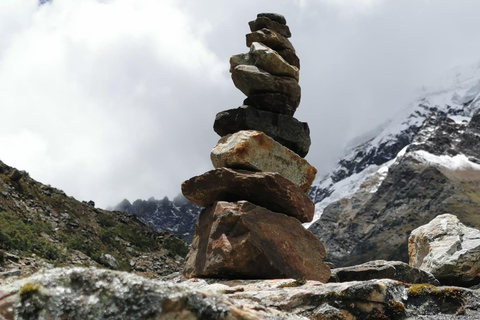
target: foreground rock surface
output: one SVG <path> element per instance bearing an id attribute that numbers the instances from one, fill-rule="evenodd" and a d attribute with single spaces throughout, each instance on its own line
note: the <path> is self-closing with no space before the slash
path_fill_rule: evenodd
<path id="1" fill-rule="evenodd" d="M 299 121 L 293 117 L 272 112 L 264 111 L 248 106 L 244 106 L 237 108 L 224 111 L 217 114 L 214 124 L 214 131 L 222 137 L 242 130 L 256 130 L 261 131 L 270 137 L 299 155 L 304 158 L 307 154 L 311 144 L 310 131 L 307 123 Z"/>
<path id="2" fill-rule="evenodd" d="M 292 151 L 272 139 L 260 131 L 240 131 L 238 132 L 221 138 L 211 153 L 211 159 L 215 168 L 225 167 L 267 172 L 277 172 L 300 187 L 304 192 L 308 191 L 315 177 L 317 170 L 304 159 Z"/>
<path id="3" fill-rule="evenodd" d="M 52 270 L 0 285 L 0 318 L 11 319 L 109 319 L 113 320 L 162 319 L 329 319 L 450 319 L 476 320 L 480 318 L 480 291 L 460 288 L 425 286 L 407 286 L 403 283 L 388 279 L 357 282 L 335 283 L 324 284 L 317 281 L 297 281 L 293 279 L 273 280 L 238 280 L 224 281 L 209 279 L 196 279 L 186 280 L 179 276 L 172 276 L 163 281 L 146 279 L 129 273 L 95 269 L 75 268 L 64 268 Z"/>
<path id="4" fill-rule="evenodd" d="M 302 222 L 309 222 L 313 217 L 314 211 L 314 207 L 313 203 L 303 191 L 292 182 L 277 173 L 265 172 L 254 172 L 243 170 L 236 170 L 225 168 L 219 168 L 189 179 L 182 184 L 182 192 L 186 198 L 198 205 L 205 207 L 210 207 L 215 201 L 226 201 L 233 202 L 245 200 L 273 211 L 286 214 L 295 218 Z"/>
<path id="5" fill-rule="evenodd" d="M 426 283 L 436 285 L 440 285 L 439 281 L 430 273 L 410 266 L 403 262 L 395 261 L 375 260 L 359 265 L 348 267 L 332 269 L 332 274 L 329 282 L 362 281 L 376 279 L 382 279 L 386 278 L 408 283 Z"/>
<path id="6" fill-rule="evenodd" d="M 184 275 L 189 278 L 193 277 L 241 279 L 261 279 L 290 278 L 316 280 L 326 282 L 330 276 L 330 268 L 322 262 L 326 255 L 324 247 L 316 237 L 304 228 L 298 220 L 288 216 L 270 211 L 247 202 L 242 201 L 237 203 L 221 202 L 216 202 L 213 206 L 202 211 L 198 218 L 191 250 L 186 260 Z"/>
<path id="7" fill-rule="evenodd" d="M 432 273 L 444 284 L 453 284 L 470 286 L 480 283 L 480 230 L 468 227 L 461 223 L 456 216 L 449 214 L 444 214 L 438 216 L 429 223 L 412 231 L 408 244 L 408 250 L 410 259 L 409 263 L 413 266 Z"/>

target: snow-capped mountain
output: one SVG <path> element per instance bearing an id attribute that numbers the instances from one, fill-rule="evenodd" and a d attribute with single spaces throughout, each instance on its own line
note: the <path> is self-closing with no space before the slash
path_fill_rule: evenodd
<path id="1" fill-rule="evenodd" d="M 468 120 L 476 109 L 480 108 L 480 63 L 458 68 L 451 71 L 434 87 L 422 89 L 418 94 L 418 98 L 402 111 L 392 120 L 378 127 L 376 132 L 369 132 L 363 141 L 357 137 L 357 145 L 346 151 L 346 156 L 338 163 L 335 169 L 312 186 L 309 194 L 316 205 L 316 210 L 314 221 L 320 217 L 325 207 L 331 203 L 354 194 L 367 178 L 378 172 L 385 174 L 389 166 L 400 151 L 410 144 L 419 131 L 422 124 L 431 114 L 453 116 L 459 121 Z"/>

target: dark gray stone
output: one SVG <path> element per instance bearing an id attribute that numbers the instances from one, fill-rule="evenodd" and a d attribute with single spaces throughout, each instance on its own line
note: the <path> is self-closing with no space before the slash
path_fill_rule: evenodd
<path id="1" fill-rule="evenodd" d="M 234 133 L 243 130 L 256 130 L 261 131 L 286 147 L 303 157 L 307 155 L 311 143 L 309 127 L 307 123 L 301 122 L 293 117 L 266 111 L 259 110 L 248 106 L 241 107 L 221 112 L 217 114 L 214 125 L 214 131 L 221 136 Z"/>
<path id="2" fill-rule="evenodd" d="M 244 100 L 244 104 L 258 109 L 286 115 L 293 116 L 300 102 L 300 99 L 294 100 L 286 95 L 278 93 L 266 93 L 262 94 L 257 94 L 249 96 L 248 98 Z"/>
<path id="3" fill-rule="evenodd" d="M 275 31 L 288 38 L 292 37 L 291 36 L 291 33 L 288 26 L 284 24 L 281 24 L 266 17 L 258 17 L 257 19 L 249 22 L 249 27 L 252 32 L 265 28 Z"/>
<path id="4" fill-rule="evenodd" d="M 410 266 L 406 263 L 399 261 L 395 261 L 375 260 L 359 265 L 348 267 L 332 269 L 332 273 L 329 282 L 365 281 L 375 279 L 390 279 L 408 283 L 428 283 L 434 285 L 440 285 L 439 281 L 430 273 Z"/>
<path id="5" fill-rule="evenodd" d="M 257 18 L 261 17 L 265 17 L 268 18 L 273 21 L 277 22 L 281 24 L 286 25 L 286 20 L 284 16 L 280 14 L 274 13 L 259 13 L 258 15 L 257 13 Z"/>

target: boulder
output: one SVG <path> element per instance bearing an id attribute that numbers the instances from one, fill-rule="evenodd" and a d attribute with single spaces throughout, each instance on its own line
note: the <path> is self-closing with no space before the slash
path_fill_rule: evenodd
<path id="1" fill-rule="evenodd" d="M 300 102 L 300 99 L 296 100 L 293 100 L 289 97 L 285 95 L 277 93 L 265 93 L 263 94 L 258 94 L 252 95 L 246 98 L 243 103 L 246 105 L 254 107 L 254 108 L 266 111 L 293 116 Z"/>
<path id="2" fill-rule="evenodd" d="M 293 117 L 266 111 L 259 110 L 255 108 L 247 106 L 243 106 L 238 108 L 224 111 L 217 114 L 214 124 L 214 131 L 222 137 L 242 130 L 256 130 L 261 131 L 273 139 L 302 157 L 306 156 L 309 150 L 311 144 L 310 135 L 310 131 L 307 123 L 299 121 Z"/>
<path id="3" fill-rule="evenodd" d="M 260 30 L 264 28 L 272 30 L 278 33 L 287 38 L 291 38 L 291 33 L 289 27 L 285 24 L 281 24 L 271 19 L 266 17 L 261 16 L 254 20 L 249 22 L 249 26 L 251 31 L 254 32 L 258 30 Z"/>
<path id="4" fill-rule="evenodd" d="M 294 78 L 282 76 L 275 76 L 253 65 L 237 65 L 232 72 L 232 79 L 236 87 L 247 96 L 262 93 L 280 93 L 288 96 L 294 100 L 299 100 L 301 95 L 301 90 L 299 84 Z"/>
<path id="5" fill-rule="evenodd" d="M 258 15 L 257 13 L 257 18 L 263 17 L 268 18 L 273 21 L 277 22 L 280 24 L 286 25 L 286 20 L 284 16 L 280 14 L 276 13 L 259 13 Z"/>
<path id="6" fill-rule="evenodd" d="M 418 228 L 412 231 L 408 241 L 409 264 L 414 267 L 424 270 L 431 273 L 443 284 L 470 286 L 480 283 L 480 230 L 468 227 L 461 223 L 456 216 L 449 214 L 443 214 L 438 216 L 429 223 Z"/>
<path id="7" fill-rule="evenodd" d="M 219 168 L 189 179 L 182 184 L 182 192 L 186 198 L 198 205 L 205 207 L 210 207 L 215 201 L 229 201 L 233 202 L 243 200 L 249 201 L 257 205 L 262 206 L 270 210 L 288 215 L 297 219 L 301 222 L 308 222 L 313 219 L 314 209 L 314 204 L 302 190 L 292 182 L 277 173 L 265 172 L 254 172 L 243 170 L 235 170 L 227 168 Z"/>
<path id="8" fill-rule="evenodd" d="M 249 54 L 241 54 L 235 55 L 230 58 L 230 73 L 234 70 L 237 65 L 254 65 L 263 70 L 273 75 L 290 77 L 294 79 L 298 82 L 299 78 L 299 69 L 296 67 L 291 65 L 280 56 L 277 52 L 266 46 L 258 42 L 255 42 L 251 45 Z"/>
<path id="9" fill-rule="evenodd" d="M 331 270 L 332 274 L 329 282 L 337 282 L 362 281 L 376 279 L 390 279 L 413 284 L 420 283 L 426 283 L 434 285 L 440 285 L 439 281 L 430 273 L 410 266 L 404 262 L 398 261 L 375 260 L 359 265 L 349 267 L 337 268 Z"/>
<path id="10" fill-rule="evenodd" d="M 211 153 L 211 160 L 215 168 L 225 167 L 267 172 L 277 172 L 300 187 L 304 192 L 308 192 L 316 174 L 317 170 L 304 159 L 292 151 L 272 139 L 260 131 L 240 131 L 233 134 L 221 138 Z"/>
<path id="11" fill-rule="evenodd" d="M 294 48 L 290 41 L 284 36 L 279 33 L 269 29 L 263 28 L 263 29 L 255 31 L 246 35 L 246 44 L 249 48 L 253 42 L 260 42 L 269 47 L 277 51 L 287 49 L 294 50 Z"/>
<path id="12" fill-rule="evenodd" d="M 186 278 L 199 277 L 241 279 L 264 279 L 287 278 L 315 280 L 326 282 L 330 276 L 330 268 L 323 263 L 326 252 L 321 242 L 301 225 L 298 220 L 283 214 L 273 212 L 245 201 L 241 201 L 237 203 L 219 202 L 201 212 L 197 221 L 194 239 L 191 250 L 187 258 L 183 273 Z"/>

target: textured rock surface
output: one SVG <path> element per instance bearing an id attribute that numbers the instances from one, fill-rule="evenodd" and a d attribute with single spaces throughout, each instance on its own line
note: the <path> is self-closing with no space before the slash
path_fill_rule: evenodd
<path id="1" fill-rule="evenodd" d="M 316 280 L 326 282 L 330 276 L 330 269 L 322 262 L 326 255 L 325 249 L 319 240 L 302 226 L 298 220 L 288 216 L 270 211 L 247 202 L 242 201 L 237 203 L 219 202 L 201 212 L 197 221 L 195 234 L 191 250 L 187 258 L 183 274 L 187 277 L 258 279 L 290 278 Z"/>
<path id="2" fill-rule="evenodd" d="M 240 131 L 238 132 L 221 138 L 211 153 L 212 164 L 216 168 L 224 167 L 266 172 L 277 172 L 300 187 L 304 192 L 308 191 L 315 177 L 317 170 L 304 159 L 292 151 L 283 146 L 260 131 Z"/>
<path id="3" fill-rule="evenodd" d="M 264 71 L 253 65 L 237 65 L 232 72 L 232 79 L 236 87 L 247 96 L 263 93 L 280 93 L 289 96 L 291 99 L 296 100 L 300 99 L 301 93 L 300 87 L 295 79 L 288 77 L 280 76 L 276 76 Z"/>
<path id="4" fill-rule="evenodd" d="M 286 49 L 293 50 L 295 49 L 288 39 L 282 35 L 272 30 L 264 28 L 251 33 L 246 35 L 246 43 L 247 47 L 251 46 L 253 42 L 260 42 L 269 47 L 277 51 Z"/>
<path id="5" fill-rule="evenodd" d="M 182 185 L 182 191 L 185 197 L 191 201 L 203 207 L 208 207 L 217 201 L 228 201 L 232 202 L 245 200 L 273 211 L 286 214 L 295 218 L 302 222 L 306 222 L 311 221 L 314 211 L 313 203 L 308 197 L 300 188 L 290 181 L 277 173 L 253 172 L 242 170 L 234 170 L 226 168 L 220 168 L 205 173 L 199 176 L 194 177 L 186 181 Z"/>
<path id="6" fill-rule="evenodd" d="M 403 283 L 387 279 L 356 282 L 322 284 L 317 281 L 301 281 L 292 279 L 274 280 L 232 280 L 194 279 L 186 280 L 178 276 L 170 276 L 163 281 L 147 279 L 127 273 L 104 270 L 77 268 L 61 268 L 3 284 L 0 289 L 0 318 L 13 319 L 69 319 L 73 320 L 94 319 L 123 320 L 168 319 L 230 319 L 302 320 L 313 319 L 417 319 L 448 320 L 452 319 L 475 320 L 480 318 L 480 291 L 457 288 L 425 286 L 410 288 Z"/>
<path id="7" fill-rule="evenodd" d="M 277 52 L 266 46 L 258 42 L 253 42 L 250 48 L 250 52 L 247 54 L 241 54 L 235 55 L 230 58 L 230 73 L 239 65 L 254 65 L 263 70 L 273 75 L 290 77 L 294 79 L 298 82 L 299 78 L 299 69 L 296 67 L 291 65 L 280 56 Z"/>
<path id="8" fill-rule="evenodd" d="M 252 95 L 248 97 L 244 100 L 244 105 L 252 106 L 254 108 L 266 111 L 293 116 L 300 102 L 300 99 L 296 100 L 293 100 L 289 97 L 285 95 L 277 93 L 266 93 L 264 94 L 258 94 Z"/>
<path id="9" fill-rule="evenodd" d="M 254 32 L 261 29 L 266 28 L 274 31 L 277 32 L 283 36 L 289 38 L 291 37 L 291 33 L 288 26 L 286 24 L 282 24 L 269 18 L 260 16 L 256 20 L 252 21 L 249 22 L 249 26 L 251 31 Z"/>
<path id="10" fill-rule="evenodd" d="M 310 131 L 307 123 L 299 121 L 293 117 L 256 109 L 248 106 L 244 106 L 237 108 L 224 111 L 217 114 L 214 124 L 214 131 L 222 137 L 243 130 L 256 130 L 261 131 L 278 142 L 296 153 L 302 157 L 305 157 L 309 150 L 311 144 L 310 135 Z"/>
<path id="11" fill-rule="evenodd" d="M 480 230 L 467 227 L 459 221 L 456 216 L 449 214 L 444 214 L 438 216 L 427 224 L 412 231 L 408 244 L 409 262 L 412 266 L 433 273 L 443 284 L 460 284 L 469 286 L 480 283 Z"/>
<path id="12" fill-rule="evenodd" d="M 332 269 L 332 273 L 330 282 L 362 281 L 376 279 L 382 279 L 386 278 L 408 283 L 428 283 L 434 285 L 441 285 L 436 278 L 430 273 L 410 266 L 403 262 L 395 261 L 375 260 L 359 265 L 348 267 Z"/>
<path id="13" fill-rule="evenodd" d="M 284 49 L 280 50 L 276 50 L 287 62 L 293 66 L 298 67 L 296 68 L 300 69 L 300 60 L 298 56 L 296 55 L 296 51 L 293 49 Z"/>

